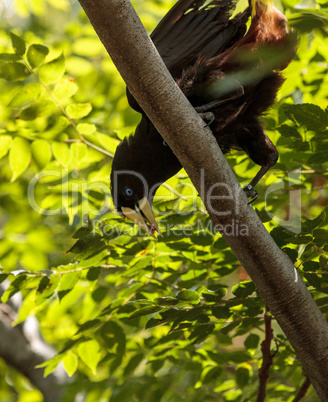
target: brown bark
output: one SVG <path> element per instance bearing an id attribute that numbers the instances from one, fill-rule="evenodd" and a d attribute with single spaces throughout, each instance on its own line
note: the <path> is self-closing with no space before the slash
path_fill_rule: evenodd
<path id="1" fill-rule="evenodd" d="M 22 325 L 12 326 L 17 316 L 17 311 L 19 307 L 12 300 L 7 303 L 0 304 L 0 356 L 4 361 L 26 377 L 35 387 L 41 391 L 46 402 L 54 402 L 59 401 L 63 393 L 62 386 L 66 383 L 68 378 L 62 369 L 58 368 L 48 376 L 44 377 L 44 368 L 36 368 L 36 366 L 43 363 L 55 355 L 56 351 L 51 349 L 42 339 L 39 332 L 37 320 L 33 317 L 29 317 Z M 0 297 L 3 293 L 3 289 L 0 285 Z"/>
<path id="2" fill-rule="evenodd" d="M 266 230 L 251 205 L 247 205 L 247 200 L 209 128 L 203 128 L 204 124 L 177 86 L 167 70 L 142 25 L 130 2 L 126 0 L 79 0 L 96 32 L 103 43 L 130 90 L 178 158 L 201 196 L 214 224 L 220 227 L 222 234 L 254 282 L 270 310 L 290 341 L 303 365 L 305 370 L 321 400 L 328 400 L 328 326 L 306 287 L 290 260 L 279 248 Z M 224 234 L 226 226 L 238 221 L 238 225 L 246 225 L 248 234 L 244 236 Z M 233 190 L 233 197 L 222 197 L 222 188 Z"/>
<path id="3" fill-rule="evenodd" d="M 270 371 L 273 361 L 273 356 L 271 353 L 271 342 L 273 338 L 273 333 L 271 325 L 272 319 L 271 315 L 266 307 L 264 318 L 265 328 L 265 339 L 261 342 L 262 360 L 262 365 L 259 371 L 259 385 L 257 397 L 257 402 L 261 402 L 265 401 L 266 393 L 266 388 L 267 382 L 269 378 Z"/>

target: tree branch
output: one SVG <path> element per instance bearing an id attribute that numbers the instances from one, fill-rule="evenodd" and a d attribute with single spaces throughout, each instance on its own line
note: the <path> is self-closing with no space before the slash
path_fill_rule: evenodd
<path id="1" fill-rule="evenodd" d="M 203 128 L 204 124 L 172 78 L 143 27 L 129 0 L 79 0 L 96 32 L 103 43 L 133 95 L 181 162 L 199 193 L 216 228 L 218 228 L 254 282 L 269 308 L 294 348 L 321 400 L 328 400 L 328 325 L 288 257 L 280 250 L 266 230 L 251 205 L 247 205 L 247 200 L 209 128 Z M 224 230 L 229 225 L 237 223 L 247 228 L 247 235 L 241 236 L 237 234 L 227 235 Z M 221 195 L 224 189 L 225 196 Z"/>
<path id="2" fill-rule="evenodd" d="M 306 394 L 311 384 L 311 383 L 308 377 L 306 377 L 301 387 L 293 400 L 293 402 L 299 402 Z"/>
<path id="3" fill-rule="evenodd" d="M 46 378 L 43 375 L 44 369 L 34 367 L 53 357 L 57 353 L 52 348 L 43 341 L 39 334 L 37 318 L 31 316 L 23 323 L 16 326 L 12 326 L 17 316 L 18 307 L 12 302 L 15 298 L 7 303 L 0 304 L 0 357 L 9 365 L 13 367 L 19 372 L 29 379 L 29 381 L 43 394 L 45 402 L 53 402 L 60 401 L 63 391 L 62 385 L 66 383 L 68 377 L 62 369 L 58 368 Z M 2 284 L 0 287 L 0 297 L 3 292 Z"/>
<path id="4" fill-rule="evenodd" d="M 273 333 L 271 325 L 272 319 L 271 315 L 266 307 L 264 318 L 265 324 L 265 338 L 261 344 L 262 358 L 262 365 L 259 371 L 259 386 L 257 398 L 257 402 L 261 402 L 265 401 L 267 381 L 269 377 L 270 368 L 273 361 L 273 357 L 271 353 L 271 342 L 273 338 Z"/>

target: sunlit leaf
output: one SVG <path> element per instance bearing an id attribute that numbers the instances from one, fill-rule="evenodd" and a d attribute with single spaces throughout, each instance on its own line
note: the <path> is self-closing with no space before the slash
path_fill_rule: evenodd
<path id="1" fill-rule="evenodd" d="M 72 290 L 77 283 L 81 275 L 81 272 L 77 271 L 78 272 L 70 272 L 63 275 L 62 275 L 60 283 L 58 290 L 58 295 L 60 299 L 61 299 Z"/>
<path id="2" fill-rule="evenodd" d="M 13 140 L 9 155 L 9 164 L 13 174 L 11 180 L 14 181 L 26 170 L 30 163 L 31 159 L 31 151 L 29 142 L 23 138 L 17 137 Z"/>
<path id="3" fill-rule="evenodd" d="M 61 142 L 52 142 L 52 149 L 54 156 L 59 163 L 63 166 L 65 167 L 69 166 L 72 157 L 72 153 L 70 151 L 68 144 Z"/>
<path id="4" fill-rule="evenodd" d="M 291 120 L 296 121 L 299 125 L 304 126 L 309 130 L 325 130 L 328 126 L 328 114 L 323 111 L 318 105 L 310 104 L 302 104 L 300 105 L 284 105 L 283 108 L 284 112 Z"/>
<path id="5" fill-rule="evenodd" d="M 46 117 L 51 115 L 57 110 L 57 106 L 55 104 L 52 100 L 40 100 L 35 102 L 21 111 L 17 118 L 21 119 L 22 120 L 29 121 L 34 120 L 41 117 Z"/>
<path id="6" fill-rule="evenodd" d="M 41 94 L 43 90 L 42 85 L 38 83 L 30 83 L 22 88 L 14 97 L 10 103 L 11 108 L 12 107 L 16 107 L 24 105 L 26 103 L 37 100 Z"/>
<path id="7" fill-rule="evenodd" d="M 62 360 L 63 364 L 64 367 L 66 372 L 69 377 L 72 377 L 76 371 L 78 367 L 78 358 L 75 353 L 70 352 L 65 355 Z"/>
<path id="8" fill-rule="evenodd" d="M 246 386 L 249 382 L 253 373 L 252 367 L 250 364 L 246 363 L 241 363 L 243 364 L 238 365 L 236 373 L 236 381 L 239 387 L 242 388 Z"/>
<path id="9" fill-rule="evenodd" d="M 9 32 L 11 38 L 12 46 L 14 49 L 16 54 L 20 55 L 18 56 L 22 56 L 24 55 L 26 50 L 26 46 L 25 42 L 22 38 L 11 32 Z"/>
<path id="10" fill-rule="evenodd" d="M 73 118 L 74 119 L 78 119 L 82 118 L 86 116 L 91 112 L 92 108 L 91 103 L 80 103 L 76 104 L 72 104 L 68 106 L 67 105 L 66 111 L 69 117 Z"/>
<path id="11" fill-rule="evenodd" d="M 90 135 L 96 132 L 96 126 L 94 124 L 86 123 L 81 123 L 77 125 L 77 129 L 81 134 L 86 135 Z"/>
<path id="12" fill-rule="evenodd" d="M 95 340 L 89 340 L 89 341 L 81 343 L 78 347 L 78 354 L 80 358 L 93 373 L 95 373 L 101 356 L 100 351 L 100 347 L 97 341 Z"/>
<path id="13" fill-rule="evenodd" d="M 0 135 L 0 145 L 1 143 L 0 152 L 0 159 L 4 157 L 8 152 L 9 149 L 12 142 L 12 137 L 8 135 Z"/>
<path id="14" fill-rule="evenodd" d="M 254 283 L 251 281 L 243 281 L 238 284 L 234 286 L 233 285 L 232 292 L 233 294 L 238 297 L 247 297 L 251 295 L 255 290 L 256 289 Z"/>
<path id="15" fill-rule="evenodd" d="M 162 308 L 158 306 L 150 306 L 148 307 L 144 307 L 137 310 L 131 314 L 129 318 L 135 318 L 147 315 L 153 314 L 160 311 Z"/>
<path id="16" fill-rule="evenodd" d="M 27 57 L 28 61 L 32 67 L 33 68 L 38 66 L 44 62 L 45 58 L 48 54 L 49 53 L 49 49 L 45 46 L 38 44 L 32 44 L 28 49 L 27 53 Z"/>
<path id="17" fill-rule="evenodd" d="M 192 290 L 182 290 L 182 291 L 178 293 L 176 297 L 177 297 L 178 300 L 191 303 L 191 304 L 195 304 L 199 303 L 200 297 L 200 295 L 196 292 Z"/>
<path id="18" fill-rule="evenodd" d="M 51 160 L 52 154 L 50 145 L 48 141 L 39 139 L 41 140 L 35 140 L 31 145 L 32 157 L 34 161 L 40 169 L 41 169 L 46 166 L 49 161 Z"/>
<path id="19" fill-rule="evenodd" d="M 40 70 L 39 73 L 40 78 L 43 83 L 47 85 L 52 84 L 60 80 L 63 75 L 65 71 L 65 58 L 63 54 L 60 55 L 60 56 L 53 60 L 43 65 Z"/>
<path id="20" fill-rule="evenodd" d="M 53 92 L 54 96 L 59 100 L 66 99 L 71 97 L 78 91 L 78 87 L 76 83 L 72 80 L 64 80 L 56 85 Z"/>
<path id="21" fill-rule="evenodd" d="M 14 81 L 23 80 L 28 77 L 30 73 L 26 66 L 22 63 L 18 62 L 0 62 L 0 78 L 4 78 L 8 81 Z"/>

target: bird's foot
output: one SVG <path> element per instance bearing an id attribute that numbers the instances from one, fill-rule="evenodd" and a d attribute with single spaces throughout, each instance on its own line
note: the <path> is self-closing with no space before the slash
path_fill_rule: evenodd
<path id="1" fill-rule="evenodd" d="M 215 120 L 215 116 L 214 113 L 210 112 L 198 112 L 198 115 L 206 122 L 207 120 L 207 122 L 204 127 L 204 128 L 211 125 L 214 121 Z M 197 112 L 197 107 L 196 110 Z"/>
<path id="2" fill-rule="evenodd" d="M 251 198 L 251 201 L 248 202 L 248 205 L 254 202 L 258 197 L 258 193 L 253 187 L 251 184 L 248 184 L 243 190 L 245 191 L 247 198 Z"/>

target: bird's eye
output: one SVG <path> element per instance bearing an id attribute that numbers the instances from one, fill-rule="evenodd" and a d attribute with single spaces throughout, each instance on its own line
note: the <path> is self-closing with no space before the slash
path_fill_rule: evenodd
<path id="1" fill-rule="evenodd" d="M 131 196 L 133 195 L 133 190 L 129 188 L 128 187 L 125 191 L 126 196 L 130 197 Z"/>

